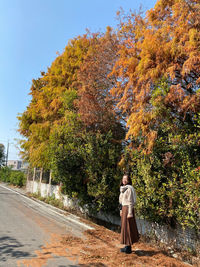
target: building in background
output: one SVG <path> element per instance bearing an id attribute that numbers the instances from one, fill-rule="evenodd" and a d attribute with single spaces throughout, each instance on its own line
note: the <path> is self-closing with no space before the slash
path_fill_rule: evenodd
<path id="1" fill-rule="evenodd" d="M 8 160 L 7 165 L 9 167 L 13 169 L 11 170 L 21 170 L 22 166 L 22 161 L 18 160 Z"/>

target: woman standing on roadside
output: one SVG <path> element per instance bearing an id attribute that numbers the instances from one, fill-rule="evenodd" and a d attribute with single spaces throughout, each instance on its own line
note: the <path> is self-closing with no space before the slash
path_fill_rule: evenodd
<path id="1" fill-rule="evenodd" d="M 136 223 L 134 211 L 134 206 L 136 202 L 136 194 L 134 189 L 132 185 L 132 182 L 129 176 L 125 174 L 122 179 L 121 183 L 120 190 L 119 202 L 121 207 L 120 211 L 121 221 L 121 241 L 120 243 L 125 245 L 125 247 L 119 250 L 122 252 L 129 254 L 132 252 L 131 245 L 134 243 L 138 242 L 139 238 L 139 235 Z"/>

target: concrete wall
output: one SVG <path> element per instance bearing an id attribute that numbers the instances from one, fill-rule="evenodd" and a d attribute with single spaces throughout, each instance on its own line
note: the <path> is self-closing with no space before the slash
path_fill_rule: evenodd
<path id="1" fill-rule="evenodd" d="M 172 229 L 166 226 L 160 225 L 156 223 L 152 223 L 140 218 L 136 218 L 136 220 L 139 232 L 143 235 L 153 236 L 162 242 L 174 247 L 179 248 L 187 248 L 196 249 L 200 247 L 200 241 L 198 237 L 195 232 L 191 229 L 187 229 L 183 230 L 180 225 L 176 229 Z M 60 186 L 51 185 L 40 183 L 36 181 L 33 184 L 33 181 L 28 181 L 26 187 L 27 192 L 36 193 L 40 193 L 43 197 L 55 195 L 55 198 L 62 199 L 64 206 L 69 208 L 76 208 L 80 210 L 84 213 L 87 212 L 87 208 L 83 209 L 78 205 L 78 201 L 72 199 L 67 196 L 60 193 Z M 99 212 L 95 217 L 105 221 L 116 225 L 120 225 L 120 217 L 107 214 Z"/>

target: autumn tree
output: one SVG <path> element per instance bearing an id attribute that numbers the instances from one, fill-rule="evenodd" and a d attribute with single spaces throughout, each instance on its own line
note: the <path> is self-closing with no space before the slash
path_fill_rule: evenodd
<path id="1" fill-rule="evenodd" d="M 26 138 L 20 142 L 25 154 L 24 156 L 31 162 L 33 166 L 50 168 L 49 163 L 48 148 L 49 138 L 53 130 L 60 125 L 66 123 L 73 112 L 73 106 L 70 111 L 68 108 L 68 104 L 70 98 L 76 98 L 77 84 L 77 70 L 78 70 L 89 45 L 89 41 L 86 35 L 76 38 L 70 41 L 66 47 L 64 52 L 56 58 L 46 73 L 42 72 L 40 78 L 33 80 L 30 92 L 32 98 L 29 105 L 24 113 L 18 116 L 20 122 L 19 127 L 19 132 Z"/>
<path id="2" fill-rule="evenodd" d="M 78 72 L 79 87 L 78 92 L 78 98 L 76 102 L 76 105 L 81 118 L 87 130 L 95 132 L 99 130 L 102 133 L 106 133 L 110 130 L 112 131 L 116 139 L 120 140 L 124 139 L 124 132 L 121 115 L 116 106 L 115 98 L 111 95 L 110 90 L 116 84 L 116 79 L 114 75 L 109 76 L 117 59 L 117 55 L 119 42 L 117 35 L 109 26 L 105 34 L 93 34 L 91 41 L 92 44 Z"/>
<path id="3" fill-rule="evenodd" d="M 115 211 L 117 206 L 118 186 L 121 173 L 117 165 L 121 156 L 122 146 L 122 142 L 124 138 L 124 128 L 120 121 L 120 115 L 116 108 L 114 98 L 111 96 L 110 91 L 115 81 L 114 77 L 107 78 L 111 71 L 117 57 L 118 42 L 116 34 L 112 32 L 111 28 L 107 28 L 107 33 L 101 33 L 92 34 L 88 33 L 90 37 L 90 45 L 77 73 L 77 99 L 73 102 L 76 113 L 79 119 L 79 128 L 75 128 L 67 122 L 60 133 L 56 133 L 56 138 L 53 138 L 52 147 L 55 170 L 55 176 L 62 181 L 66 193 L 71 196 L 77 196 L 84 204 L 86 200 L 91 204 L 93 208 L 100 210 L 110 210 Z M 106 204 L 112 200 L 115 200 L 109 208 Z"/>
<path id="4" fill-rule="evenodd" d="M 200 163 L 200 135 L 199 131 L 200 123 L 200 50 L 200 6 L 199 1 L 171 0 L 172 1 L 159 0 L 153 9 L 149 10 L 145 16 L 134 13 L 126 15 L 120 14 L 120 24 L 119 28 L 120 42 L 119 58 L 114 67 L 112 75 L 116 75 L 117 83 L 112 90 L 113 95 L 118 99 L 118 106 L 126 116 L 128 133 L 127 138 L 129 145 L 121 162 L 122 166 L 128 164 L 132 170 L 133 180 L 138 192 L 139 199 L 138 204 L 138 211 L 153 221 L 164 222 L 174 225 L 176 222 L 199 229 L 200 196 L 198 167 Z"/>
<path id="5" fill-rule="evenodd" d="M 145 17 L 132 13 L 126 16 L 122 15 L 119 33 L 121 37 L 121 46 L 119 52 L 120 57 L 116 63 L 112 74 L 116 75 L 118 79 L 117 85 L 113 88 L 112 92 L 119 100 L 118 106 L 127 114 L 128 138 L 141 136 L 141 146 L 144 145 L 145 152 L 151 151 L 158 132 L 159 125 L 165 115 L 165 111 L 158 112 L 158 106 L 160 102 L 170 111 L 170 118 L 174 123 L 174 130 L 178 129 L 181 123 L 182 127 L 185 123 L 193 123 L 193 118 L 200 110 L 199 76 L 200 72 L 200 50 L 199 52 L 200 40 L 199 32 L 200 26 L 200 6 L 198 1 L 184 1 L 186 0 L 172 1 L 161 0 L 156 3 L 154 8 L 148 11 Z M 165 86 L 157 85 L 165 79 Z"/>
<path id="6" fill-rule="evenodd" d="M 120 123 L 119 117 L 113 106 L 114 101 L 110 94 L 110 90 L 113 85 L 114 77 L 107 78 L 108 73 L 110 72 L 116 59 L 117 43 L 117 38 L 115 34 L 114 35 L 109 27 L 105 34 L 92 34 L 88 33 L 81 37 L 76 38 L 67 45 L 63 54 L 58 56 L 46 73 L 41 73 L 41 77 L 33 81 L 30 93 L 32 97 L 31 101 L 25 112 L 19 116 L 20 124 L 19 132 L 25 137 L 21 144 L 27 158 L 32 165 L 52 170 L 53 180 L 57 182 L 62 182 L 64 192 L 71 196 L 79 198 L 83 203 L 92 202 L 94 207 L 105 210 L 109 199 L 113 198 L 113 194 L 117 196 L 116 192 L 112 192 L 113 186 L 117 187 L 119 183 L 119 169 L 117 165 L 121 154 L 123 136 L 124 130 Z M 115 201 L 113 206 L 117 207 L 117 201 Z M 97 148 L 102 148 L 98 152 Z M 95 182 L 98 187 L 94 186 Z"/>

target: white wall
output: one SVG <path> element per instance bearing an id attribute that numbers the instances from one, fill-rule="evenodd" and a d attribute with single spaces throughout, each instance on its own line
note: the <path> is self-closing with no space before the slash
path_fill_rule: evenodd
<path id="1" fill-rule="evenodd" d="M 192 229 L 187 229 L 183 230 L 180 225 L 176 229 L 172 229 L 166 226 L 163 226 L 156 223 L 151 223 L 147 221 L 142 219 L 136 218 L 137 225 L 139 231 L 141 235 L 155 236 L 162 242 L 178 248 L 188 248 L 194 249 L 200 246 L 200 241 L 195 233 Z M 60 193 L 60 187 L 57 185 L 51 185 L 50 188 L 48 184 L 40 183 L 36 181 L 33 184 L 33 181 L 28 181 L 26 187 L 27 192 L 36 193 L 40 193 L 44 197 L 55 195 L 55 198 L 62 200 L 65 207 L 76 208 L 80 210 L 84 213 L 84 212 L 88 212 L 87 208 L 83 209 L 78 205 L 78 201 L 72 199 L 67 196 Z M 107 214 L 99 212 L 95 217 L 105 221 L 116 225 L 120 225 L 120 217 Z"/>

